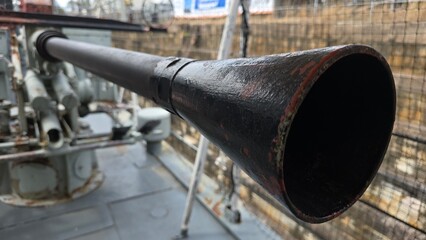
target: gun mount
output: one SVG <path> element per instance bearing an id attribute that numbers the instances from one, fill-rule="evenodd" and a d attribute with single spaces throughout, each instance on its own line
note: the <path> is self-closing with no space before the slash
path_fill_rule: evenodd
<path id="1" fill-rule="evenodd" d="M 95 149 L 132 144 L 145 139 L 148 143 L 148 150 L 158 151 L 160 142 L 170 134 L 170 114 L 165 110 L 154 109 L 158 117 L 154 119 L 141 115 L 135 106 L 120 102 L 118 87 L 68 63 L 50 63 L 39 56 L 33 43 L 37 38 L 30 38 L 48 26 L 54 26 L 76 39 L 94 42 L 107 46 L 111 46 L 111 29 L 127 31 L 147 31 L 143 26 L 108 20 L 95 20 L 88 18 L 5 12 L 0 17 L 0 96 L 0 200 L 9 204 L 23 206 L 41 206 L 50 205 L 79 197 L 99 187 L 104 178 L 98 167 Z M 102 122 L 102 128 L 98 127 L 93 122 Z"/>

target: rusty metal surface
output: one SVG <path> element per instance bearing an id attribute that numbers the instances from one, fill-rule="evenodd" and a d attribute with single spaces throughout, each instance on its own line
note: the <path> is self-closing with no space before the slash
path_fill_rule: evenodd
<path id="1" fill-rule="evenodd" d="M 316 223 L 324 222 L 339 216 L 359 199 L 375 175 L 382 161 L 390 139 L 395 117 L 395 87 L 391 71 L 384 57 L 368 46 L 356 45 L 340 46 L 255 58 L 214 61 L 192 61 L 188 59 L 166 59 L 156 56 L 115 49 L 104 48 L 53 37 L 43 41 L 37 41 L 37 48 L 58 59 L 66 60 L 117 84 L 132 90 L 154 101 L 191 123 L 221 149 L 247 173 L 279 201 L 288 207 L 295 216 L 307 222 Z"/>
<path id="2" fill-rule="evenodd" d="M 30 199 L 22 198 L 16 195 L 11 194 L 5 195 L 0 195 L 0 201 L 4 202 L 4 203 L 16 206 L 31 207 L 43 207 L 66 203 L 66 202 L 74 200 L 87 194 L 95 190 L 100 186 L 104 180 L 104 176 L 101 172 L 96 170 L 85 185 L 73 191 L 69 196 L 61 198 L 53 199 L 51 198 L 52 193 L 48 192 L 46 193 L 48 197 L 46 198 L 34 199 Z M 35 196 L 30 196 L 33 198 Z"/>
<path id="3" fill-rule="evenodd" d="M 385 59 L 372 49 L 365 46 L 351 45 L 249 59 L 235 59 L 223 61 L 202 61 L 190 63 L 175 76 L 172 88 L 172 102 L 179 115 L 194 125 L 206 136 L 217 145 L 247 173 L 260 184 L 281 203 L 288 206 L 293 213 L 302 220 L 315 223 L 327 221 L 339 215 L 354 203 L 362 194 L 374 176 L 382 160 L 390 138 L 395 114 L 395 93 L 392 75 Z M 354 61 L 348 66 L 336 69 L 332 67 L 345 61 Z M 305 111 L 300 111 L 299 107 L 306 103 L 306 99 L 314 99 L 309 101 L 309 108 L 304 107 Z M 321 85 L 314 85 L 321 78 Z"/>
<path id="4" fill-rule="evenodd" d="M 83 151 L 88 150 L 99 149 L 117 146 L 126 145 L 132 145 L 138 141 L 133 138 L 129 139 L 112 141 L 107 141 L 85 144 L 70 146 L 65 146 L 59 149 L 54 151 L 42 149 L 24 152 L 7 154 L 3 155 L 0 155 L 0 162 L 8 161 L 25 160 L 33 160 L 38 158 L 49 157 L 68 154 L 75 152 Z"/>
<path id="5" fill-rule="evenodd" d="M 30 138 L 26 136 L 22 136 L 24 137 L 11 138 L 7 138 L 8 142 L 1 142 L 0 145 L 0 149 L 4 150 L 9 149 L 16 147 L 31 146 L 38 146 L 39 144 L 39 140 L 34 138 Z"/>
<path id="6" fill-rule="evenodd" d="M 113 20 L 92 18 L 86 17 L 79 17 L 60 15 L 45 14 L 35 13 L 30 13 L 7 11 L 0 11 L 0 25 L 12 26 L 17 25 L 31 25 L 51 27 L 60 27 L 81 28 L 94 29 L 113 30 L 122 31 L 145 32 L 150 29 L 142 25 L 127 23 Z"/>

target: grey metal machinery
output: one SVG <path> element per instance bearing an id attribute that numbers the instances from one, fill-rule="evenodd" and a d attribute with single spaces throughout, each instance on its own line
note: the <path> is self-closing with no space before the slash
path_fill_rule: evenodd
<path id="1" fill-rule="evenodd" d="M 101 20 L 94 21 L 81 18 L 75 18 L 69 22 L 46 15 L 43 24 L 22 24 L 16 23 L 0 29 L 0 201 L 10 204 L 22 206 L 39 206 L 48 205 L 73 199 L 88 193 L 100 186 L 103 180 L 103 174 L 98 168 L 95 149 L 126 144 L 133 144 L 147 137 L 157 151 L 161 148 L 160 141 L 166 138 L 170 132 L 170 114 L 164 110 L 154 110 L 157 117 L 144 115 L 143 109 L 140 113 L 134 112 L 135 107 L 117 102 L 118 90 L 116 85 L 112 84 L 69 63 L 45 61 L 37 53 L 33 43 L 39 32 L 51 28 L 43 25 L 56 25 L 55 30 L 64 32 L 71 39 L 107 46 L 111 45 L 111 30 L 90 30 L 77 28 L 91 26 L 83 21 L 91 21 L 93 28 L 136 30 L 140 31 L 140 26 Z M 91 121 L 101 119 L 105 122 L 103 128 L 90 125 Z M 132 119 L 135 114 L 142 120 L 139 124 Z M 67 26 L 74 25 L 67 28 L 60 27 L 61 24 Z"/>

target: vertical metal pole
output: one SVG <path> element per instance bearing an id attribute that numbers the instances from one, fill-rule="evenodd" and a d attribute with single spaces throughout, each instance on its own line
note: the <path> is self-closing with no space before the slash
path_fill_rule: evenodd
<path id="1" fill-rule="evenodd" d="M 185 239 L 188 235 L 188 226 L 190 219 L 194 200 L 196 191 L 198 187 L 199 181 L 202 175 L 204 168 L 204 164 L 206 160 L 209 141 L 205 137 L 201 135 L 197 153 L 194 165 L 193 175 L 192 175 L 184 211 L 181 227 L 180 237 Z M 229 10 L 228 16 L 223 31 L 217 58 L 219 60 L 228 58 L 229 54 L 232 44 L 232 39 L 235 28 L 237 15 L 238 15 L 239 0 L 232 0 Z"/>
<path id="2" fill-rule="evenodd" d="M 233 175 L 232 173 L 234 186 L 233 191 L 230 201 L 231 211 L 238 211 L 238 200 L 239 196 L 240 180 L 241 169 L 235 164 L 233 164 L 233 169 L 232 167 Z M 247 39 L 243 39 L 245 38 L 244 28 L 243 30 L 243 24 L 241 25 L 242 27 L 240 37 L 240 57 L 247 57 L 244 48 L 248 46 L 244 46 Z M 245 10 L 246 8 L 245 14 L 245 18 L 247 22 L 248 25 L 249 21 L 250 11 L 251 0 L 241 0 L 241 4 L 244 4 Z"/>
<path id="3" fill-rule="evenodd" d="M 136 93 L 132 92 L 131 95 L 132 104 L 133 120 L 133 127 L 132 125 L 133 130 L 137 130 L 138 122 L 138 115 L 139 106 L 138 95 Z"/>
<path id="4" fill-rule="evenodd" d="M 18 119 L 20 126 L 20 130 L 19 135 L 27 135 L 28 129 L 25 111 L 25 103 L 23 89 L 23 75 L 21 65 L 21 59 L 19 53 L 19 47 L 18 38 L 15 32 L 12 36 L 11 46 L 12 52 L 11 57 L 12 63 L 14 67 L 14 71 L 12 80 L 14 81 L 13 84 L 17 102 L 18 108 Z"/>
<path id="5" fill-rule="evenodd" d="M 196 191 L 198 187 L 203 171 L 208 148 L 209 141 L 205 137 L 201 136 L 196 157 L 196 161 L 195 161 L 190 184 L 186 201 L 184 214 L 183 216 L 180 235 L 181 237 L 186 238 L 188 235 L 188 226 L 190 219 L 195 198 Z"/>
<path id="6" fill-rule="evenodd" d="M 231 49 L 232 43 L 232 39 L 236 24 L 236 19 L 238 14 L 239 0 L 232 0 L 231 3 L 227 19 L 223 31 L 217 58 L 219 60 L 225 59 L 229 57 L 229 53 Z"/>
<path id="7" fill-rule="evenodd" d="M 247 21 L 247 30 L 244 26 L 243 20 L 241 24 L 240 37 L 240 57 L 247 57 L 247 49 L 244 48 L 248 47 L 245 45 L 247 44 L 246 42 L 248 39 L 248 35 L 246 40 L 246 34 L 249 34 L 249 33 L 244 32 L 250 29 L 248 27 L 249 26 L 250 10 L 251 0 L 240 0 L 241 4 L 242 5 L 243 5 L 246 11 L 245 14 L 243 10 L 244 17 L 243 15 L 243 18 Z"/>
<path id="8" fill-rule="evenodd" d="M 233 170 L 232 168 L 233 173 L 233 177 L 234 187 L 233 191 L 234 191 L 230 200 L 231 210 L 233 211 L 237 211 L 238 209 L 238 200 L 239 196 L 240 181 L 241 169 L 235 164 L 233 164 Z"/>
<path id="9" fill-rule="evenodd" d="M 317 1 L 319 0 L 315 0 L 314 3 L 314 15 L 315 17 L 318 9 L 319 2 Z"/>
<path id="10" fill-rule="evenodd" d="M 132 118 L 133 123 L 132 128 L 133 130 L 137 130 L 138 122 L 138 115 L 137 115 L 139 108 L 140 110 L 139 101 L 139 97 L 136 93 L 132 92 L 131 93 L 131 99 L 132 111 L 133 115 Z M 121 87 L 120 86 L 119 91 L 118 103 L 122 103 L 124 98 L 125 88 Z"/>
<path id="11" fill-rule="evenodd" d="M 73 109 L 69 110 L 69 112 L 70 118 L 69 116 L 70 122 L 70 126 L 74 133 L 79 133 L 80 129 L 79 124 L 78 118 L 79 119 L 78 107 L 74 107 Z"/>
<path id="12" fill-rule="evenodd" d="M 127 14 L 126 7 L 124 0 L 120 0 L 116 3 L 118 4 L 117 9 L 118 7 L 119 19 L 120 21 L 127 22 L 128 18 Z"/>
<path id="13" fill-rule="evenodd" d="M 119 90 L 118 103 L 123 103 L 124 94 L 125 92 L 125 88 L 121 87 L 119 87 Z"/>

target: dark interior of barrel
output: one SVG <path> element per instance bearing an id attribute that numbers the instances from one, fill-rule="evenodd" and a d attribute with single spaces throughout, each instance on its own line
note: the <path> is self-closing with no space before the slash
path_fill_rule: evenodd
<path id="1" fill-rule="evenodd" d="M 312 87 L 300 106 L 291 124 L 290 131 L 286 141 L 283 170 L 284 182 L 289 200 L 296 210 L 311 218 L 330 218 L 350 206 L 363 192 L 374 176 L 386 150 L 392 129 L 394 116 L 394 93 L 392 80 L 388 71 L 378 59 L 372 56 L 364 54 L 355 54 L 340 59 L 323 73 Z"/>

